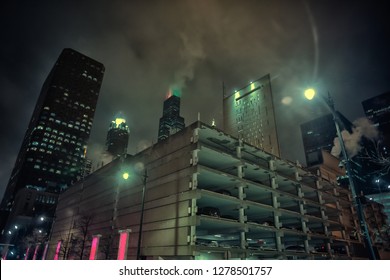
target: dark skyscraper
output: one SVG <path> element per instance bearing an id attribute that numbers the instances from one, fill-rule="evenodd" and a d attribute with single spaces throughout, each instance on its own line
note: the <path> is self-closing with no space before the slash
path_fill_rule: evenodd
<path id="1" fill-rule="evenodd" d="M 163 140 L 167 138 L 171 135 L 181 130 L 185 127 L 184 118 L 180 116 L 180 100 L 179 93 L 176 91 L 172 92 L 169 92 L 168 98 L 164 101 L 163 110 L 163 115 L 160 119 L 159 125 L 158 140 L 159 141 Z"/>
<path id="2" fill-rule="evenodd" d="M 129 137 L 129 129 L 126 123 L 126 120 L 122 118 L 117 118 L 111 122 L 107 135 L 106 144 L 107 151 L 114 156 L 114 157 L 119 156 L 126 154 L 127 150 L 128 143 Z"/>
<path id="3" fill-rule="evenodd" d="M 387 92 L 366 100 L 362 102 L 363 108 L 367 117 L 378 129 L 380 133 L 379 143 L 380 143 L 379 147 L 383 155 L 387 157 L 390 155 L 390 91 Z"/>
<path id="4" fill-rule="evenodd" d="M 321 150 L 324 150 L 330 153 L 334 144 L 334 140 L 336 136 L 336 130 L 332 114 L 327 115 L 323 116 L 305 123 L 301 124 L 301 133 L 303 142 L 306 161 L 307 166 L 312 166 L 321 163 L 322 159 L 321 158 Z"/>
<path id="5" fill-rule="evenodd" d="M 55 64 L 44 83 L 21 147 L 1 204 L 2 218 L 2 230 L 6 226 L 11 226 L 18 217 L 25 216 L 33 218 L 39 215 L 52 215 L 46 211 L 56 207 L 44 207 L 45 204 L 55 205 L 56 194 L 61 192 L 83 176 L 85 168 L 85 154 L 94 116 L 99 93 L 105 69 L 102 64 L 72 49 L 64 49 Z M 4 224 L 8 216 L 8 225 Z"/>

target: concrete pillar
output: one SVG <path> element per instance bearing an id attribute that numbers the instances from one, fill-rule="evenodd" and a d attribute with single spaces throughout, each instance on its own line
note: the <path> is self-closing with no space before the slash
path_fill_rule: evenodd
<path id="1" fill-rule="evenodd" d="M 46 260 L 46 258 L 48 250 L 49 243 L 48 240 L 45 244 L 44 249 L 42 256 L 42 260 Z"/>
<path id="2" fill-rule="evenodd" d="M 127 229 L 123 230 L 119 230 L 119 242 L 118 251 L 117 260 L 126 260 L 127 258 L 128 245 L 129 239 L 129 235 L 131 231 L 131 229 Z"/>
<path id="3" fill-rule="evenodd" d="M 276 246 L 277 252 L 278 250 L 280 252 L 284 250 L 281 238 L 283 237 L 283 233 L 281 232 L 276 232 Z"/>
<path id="4" fill-rule="evenodd" d="M 190 164 L 194 166 L 195 165 L 197 165 L 198 161 L 198 154 L 199 150 L 197 149 L 196 149 L 192 151 L 192 156 L 190 162 Z"/>
<path id="5" fill-rule="evenodd" d="M 92 241 L 90 253 L 89 260 L 96 260 L 99 250 L 99 243 L 101 235 L 99 234 L 97 234 L 92 236 Z"/>
<path id="6" fill-rule="evenodd" d="M 36 260 L 37 256 L 41 243 L 37 243 L 35 247 L 34 253 L 33 256 L 33 260 Z"/>

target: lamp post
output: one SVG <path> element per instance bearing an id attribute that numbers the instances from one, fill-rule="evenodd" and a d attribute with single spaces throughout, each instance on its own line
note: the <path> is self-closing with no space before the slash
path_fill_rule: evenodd
<path id="1" fill-rule="evenodd" d="M 139 231 L 137 249 L 137 260 L 141 260 L 140 259 L 141 244 L 142 238 L 143 221 L 144 213 L 145 198 L 146 184 L 148 176 L 147 174 L 147 170 L 146 168 L 144 169 L 143 180 L 142 194 L 141 203 L 141 210 L 139 226 Z"/>
<path id="2" fill-rule="evenodd" d="M 148 176 L 147 174 L 147 170 L 144 166 L 144 173 L 142 176 L 142 188 L 141 205 L 141 209 L 139 225 L 139 230 L 137 246 L 137 253 L 136 257 L 138 261 L 139 260 L 141 259 L 141 247 L 142 237 L 143 223 L 144 211 L 145 201 L 146 185 Z M 129 180 L 130 175 L 128 172 L 124 172 L 122 175 L 123 179 L 127 180 L 128 178 Z"/>
<path id="3" fill-rule="evenodd" d="M 369 257 L 374 260 L 376 259 L 368 229 L 364 214 L 363 208 L 360 200 L 356 193 L 356 192 L 351 165 L 349 157 L 346 151 L 345 144 L 340 131 L 339 123 L 340 119 L 335 109 L 334 102 L 329 93 L 328 92 L 328 97 L 321 96 L 330 111 L 331 111 L 336 129 L 337 136 L 340 144 L 342 155 L 344 159 L 343 163 L 346 169 L 347 174 L 350 187 L 353 199 L 353 204 L 357 211 L 360 227 L 363 233 L 363 238 L 366 246 L 369 252 Z M 305 96 L 308 100 L 312 100 L 316 94 L 315 89 L 307 89 L 305 92 Z"/>

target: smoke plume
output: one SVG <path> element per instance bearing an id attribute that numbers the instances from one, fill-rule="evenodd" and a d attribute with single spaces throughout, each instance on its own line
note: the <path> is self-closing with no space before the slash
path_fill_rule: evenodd
<path id="1" fill-rule="evenodd" d="M 351 158 L 358 154 L 362 150 L 361 142 L 362 136 L 368 139 L 374 141 L 378 136 L 378 131 L 376 127 L 366 118 L 359 118 L 353 122 L 354 127 L 352 129 L 352 134 L 345 130 L 341 132 L 342 139 L 343 138 L 346 150 L 349 157 Z M 334 140 L 334 145 L 331 151 L 331 155 L 339 157 L 341 152 L 340 142 L 337 136 Z"/>
<path id="2" fill-rule="evenodd" d="M 186 83 L 194 78 L 194 70 L 196 65 L 200 60 L 204 59 L 205 55 L 200 39 L 196 35 L 192 36 L 189 36 L 183 33 L 180 36 L 182 41 L 183 47 L 180 52 L 180 57 L 182 61 L 182 67 L 174 73 L 174 82 L 172 86 L 174 88 L 180 90 L 184 87 Z"/>

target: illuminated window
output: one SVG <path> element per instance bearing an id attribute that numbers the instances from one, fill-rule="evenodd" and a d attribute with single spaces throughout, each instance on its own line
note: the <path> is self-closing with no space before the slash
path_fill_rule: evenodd
<path id="1" fill-rule="evenodd" d="M 50 107 L 46 107 L 48 106 L 44 107 L 44 110 L 50 110 Z"/>

